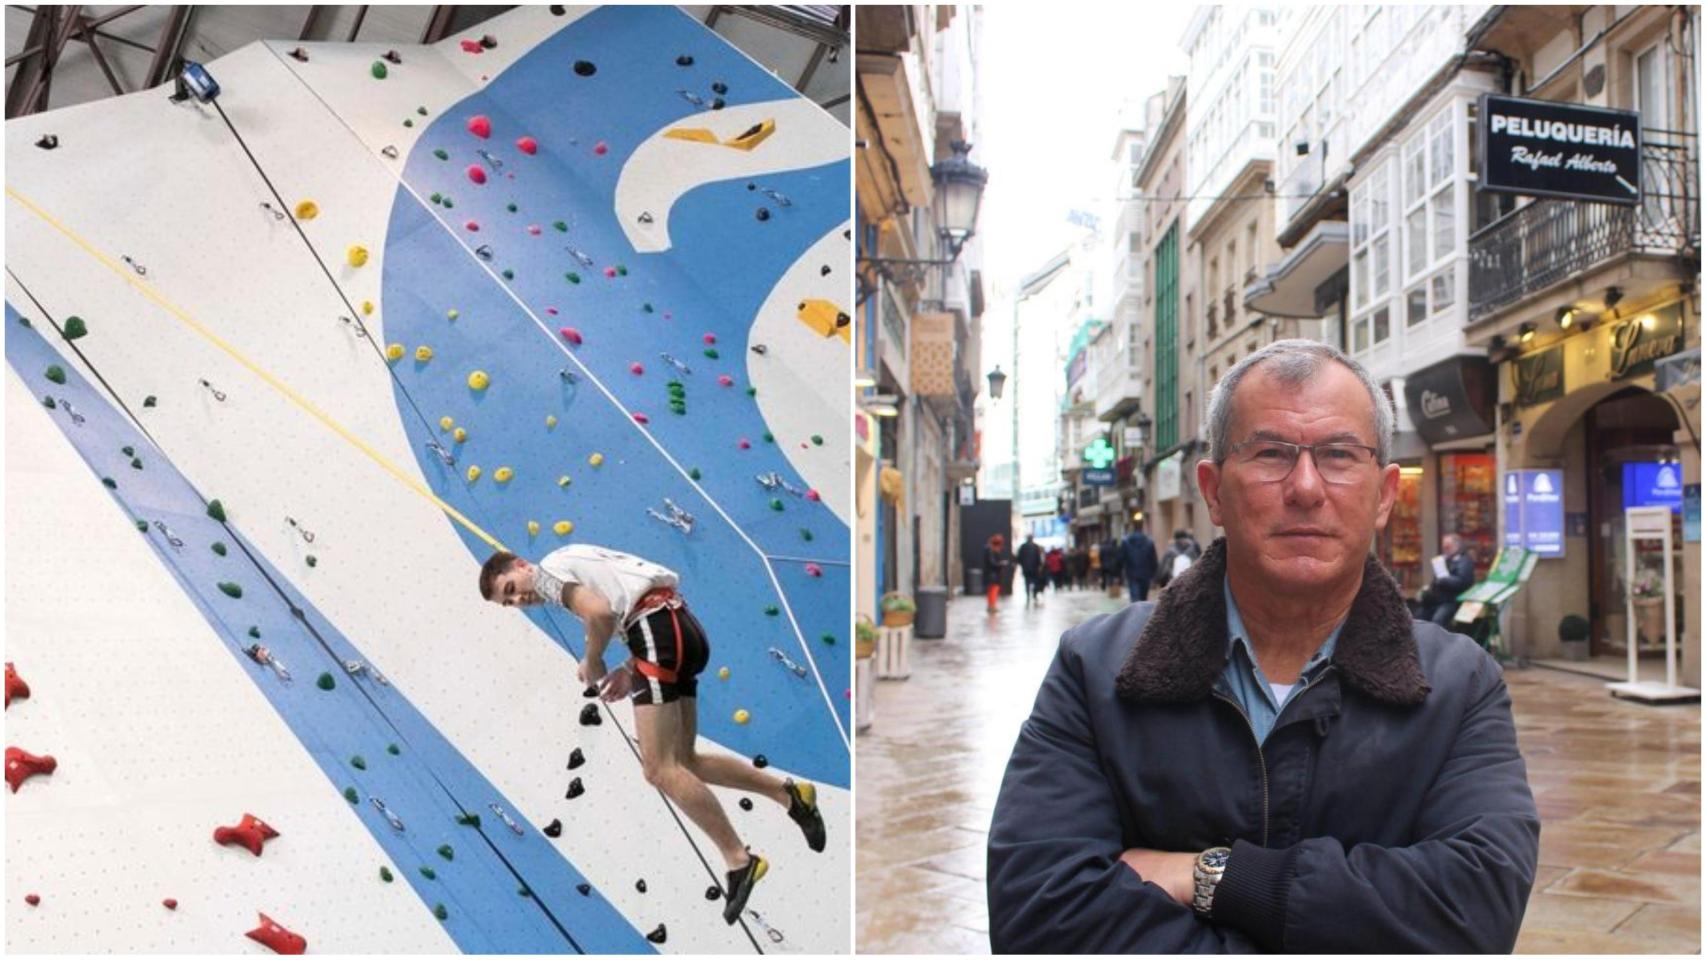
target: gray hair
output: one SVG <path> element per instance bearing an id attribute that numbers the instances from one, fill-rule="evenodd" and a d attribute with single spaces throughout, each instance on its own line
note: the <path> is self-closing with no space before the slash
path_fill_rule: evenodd
<path id="1" fill-rule="evenodd" d="M 1233 395 L 1245 375 L 1259 364 L 1268 363 L 1266 370 L 1284 386 L 1298 386 L 1312 379 L 1327 362 L 1334 360 L 1356 374 L 1370 396 L 1378 462 L 1386 464 L 1395 428 L 1395 412 L 1390 399 L 1361 365 L 1330 344 L 1306 339 L 1287 339 L 1276 341 L 1249 355 L 1232 367 L 1214 387 L 1206 414 L 1211 459 L 1218 464 L 1229 454 Z"/>

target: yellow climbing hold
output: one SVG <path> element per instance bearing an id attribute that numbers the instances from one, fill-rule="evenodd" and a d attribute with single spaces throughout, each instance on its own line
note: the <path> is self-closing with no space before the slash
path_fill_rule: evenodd
<path id="1" fill-rule="evenodd" d="M 497 469 L 494 474 L 494 480 L 501 484 L 509 482 L 513 476 L 513 470 L 506 466 Z"/>
<path id="2" fill-rule="evenodd" d="M 722 680 L 728 680 L 731 674 L 730 670 L 726 665 L 717 671 L 718 678 Z"/>
<path id="3" fill-rule="evenodd" d="M 737 709 L 734 713 L 733 718 L 734 722 L 739 725 L 746 725 L 750 719 L 750 713 L 745 709 Z"/>
<path id="4" fill-rule="evenodd" d="M 454 419 L 448 416 L 445 416 L 440 419 L 439 423 L 441 430 L 448 431 L 452 429 L 454 425 Z"/>
<path id="5" fill-rule="evenodd" d="M 434 354 L 432 350 L 429 346 L 423 345 L 418 347 L 415 352 L 415 358 L 417 362 L 427 362 L 431 360 Z"/>
<path id="6" fill-rule="evenodd" d="M 394 361 L 402 359 L 405 354 L 405 349 L 403 345 L 399 343 L 390 343 L 386 350 L 386 355 L 389 360 Z"/>
<path id="7" fill-rule="evenodd" d="M 363 300 L 361 307 L 362 313 L 365 315 L 370 315 L 374 312 L 375 306 L 371 300 Z"/>
<path id="8" fill-rule="evenodd" d="M 527 529 L 530 537 L 537 536 L 540 530 L 540 525 L 537 521 L 529 520 L 527 523 Z"/>
<path id="9" fill-rule="evenodd" d="M 298 203 L 295 208 L 295 215 L 298 220 L 311 220 L 317 217 L 319 210 L 317 204 L 310 200 L 305 200 Z"/>
<path id="10" fill-rule="evenodd" d="M 480 370 L 476 370 L 470 374 L 467 381 L 469 388 L 478 391 L 486 389 L 489 385 L 489 378 L 488 374 Z"/>
<path id="11" fill-rule="evenodd" d="M 572 521 L 563 520 L 555 523 L 553 529 L 558 536 L 568 536 L 572 531 L 574 527 Z"/>
<path id="12" fill-rule="evenodd" d="M 353 245 L 347 250 L 346 259 L 349 265 L 353 267 L 361 267 L 367 262 L 369 254 L 366 248 L 360 245 Z"/>
<path id="13" fill-rule="evenodd" d="M 558 478 L 557 484 L 561 487 L 565 488 L 571 484 L 571 478 L 567 475 L 563 475 Z"/>
<path id="14" fill-rule="evenodd" d="M 557 418 L 553 415 L 547 415 L 545 422 L 547 429 L 553 429 L 557 423 Z"/>
<path id="15" fill-rule="evenodd" d="M 453 321 L 459 318 L 459 310 L 452 308 L 447 311 L 447 318 Z"/>
<path id="16" fill-rule="evenodd" d="M 467 480 L 472 483 L 479 478 L 482 472 L 480 467 L 476 465 L 471 465 L 467 471 Z"/>
<path id="17" fill-rule="evenodd" d="M 596 467 L 600 466 L 604 460 L 603 453 L 596 453 L 591 454 L 588 461 L 591 466 Z"/>
<path id="18" fill-rule="evenodd" d="M 463 428 L 457 427 L 453 433 L 453 438 L 455 442 L 460 443 L 465 442 L 468 436 L 467 431 Z"/>

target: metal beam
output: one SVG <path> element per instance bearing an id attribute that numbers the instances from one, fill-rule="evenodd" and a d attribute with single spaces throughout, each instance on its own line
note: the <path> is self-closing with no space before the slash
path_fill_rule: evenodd
<path id="1" fill-rule="evenodd" d="M 188 34 L 188 26 L 193 8 L 187 5 L 175 5 L 172 9 L 155 48 L 155 53 L 144 82 L 144 88 L 152 88 L 164 82 L 174 74 L 182 45 Z"/>
<path id="2" fill-rule="evenodd" d="M 821 62 L 828 48 L 823 43 L 816 43 L 813 52 L 799 78 L 794 85 L 796 91 L 803 93 Z"/>
<path id="3" fill-rule="evenodd" d="M 355 20 L 348 34 L 346 41 L 352 43 L 356 41 L 365 18 L 369 9 L 368 5 L 363 5 L 358 8 Z"/>
<path id="4" fill-rule="evenodd" d="M 16 58 L 23 63 L 8 86 L 6 98 L 6 117 L 11 118 L 23 115 L 27 95 L 32 95 L 35 82 L 44 68 L 47 50 L 54 20 L 54 13 L 48 8 L 39 8 L 34 11 L 24 49 Z M 9 58 L 6 66 L 11 66 L 14 60 Z"/>
<path id="5" fill-rule="evenodd" d="M 456 10 L 456 6 L 447 6 L 441 5 L 434 7 L 422 37 L 421 43 L 430 44 L 438 42 L 450 33 Z"/>
<path id="6" fill-rule="evenodd" d="M 44 8 L 53 21 L 50 39 L 43 52 L 40 67 L 23 97 L 17 115 L 26 115 L 38 112 L 45 108 L 50 94 L 52 74 L 57 62 L 74 30 L 81 7 L 77 5 Z"/>
<path id="7" fill-rule="evenodd" d="M 87 19 L 79 15 L 77 19 L 79 23 L 80 38 L 87 46 L 91 54 L 115 95 L 122 95 L 126 92 L 123 88 L 107 60 L 94 40 L 92 27 Z"/>
<path id="8" fill-rule="evenodd" d="M 311 5 L 304 21 L 302 29 L 299 35 L 299 41 L 306 41 L 314 39 L 313 34 L 326 8 L 321 5 Z"/>

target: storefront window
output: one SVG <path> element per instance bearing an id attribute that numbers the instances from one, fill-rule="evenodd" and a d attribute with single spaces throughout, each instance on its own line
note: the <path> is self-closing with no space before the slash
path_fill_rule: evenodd
<path id="1" fill-rule="evenodd" d="M 1397 581 L 1404 596 L 1414 598 L 1425 585 L 1421 535 L 1421 498 L 1420 493 L 1423 468 L 1418 465 L 1401 465 L 1397 495 L 1387 526 L 1381 537 L 1381 560 Z"/>
<path id="2" fill-rule="evenodd" d="M 1484 576 L 1497 550 L 1496 469 L 1494 455 L 1481 453 L 1444 453 L 1440 455 L 1439 514 L 1441 539 L 1447 534 L 1456 533 L 1475 554 L 1477 580 Z"/>

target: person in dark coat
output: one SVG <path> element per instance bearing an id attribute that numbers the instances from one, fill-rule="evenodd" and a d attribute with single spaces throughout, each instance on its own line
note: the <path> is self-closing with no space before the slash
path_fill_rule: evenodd
<path id="1" fill-rule="evenodd" d="M 1159 560 L 1155 583 L 1157 587 L 1165 588 L 1174 577 L 1178 559 L 1182 557 L 1186 560 L 1186 568 L 1200 558 L 1202 551 L 1194 537 L 1186 530 L 1181 528 L 1175 531 L 1173 539 Z"/>
<path id="2" fill-rule="evenodd" d="M 1442 539 L 1442 550 L 1448 570 L 1448 576 L 1436 578 L 1423 594 L 1421 617 L 1449 630 L 1458 605 L 1456 597 L 1475 584 L 1475 556 L 1457 534 L 1447 534 Z"/>
<path id="3" fill-rule="evenodd" d="M 1103 542 L 1101 551 L 1102 587 L 1105 591 L 1110 585 L 1119 584 L 1123 578 L 1123 572 L 1122 553 L 1120 543 L 1111 537 Z"/>
<path id="4" fill-rule="evenodd" d="M 1536 874 L 1540 825 L 1500 665 L 1470 639 L 1411 617 L 1397 586 L 1370 552 L 1396 498 L 1398 467 L 1387 462 L 1395 416 L 1388 398 L 1360 366 L 1319 341 L 1283 340 L 1253 354 L 1230 370 L 1211 397 L 1207 416 L 1210 458 L 1196 464 L 1198 490 L 1224 533 L 1154 604 L 1138 603 L 1067 630 L 1014 746 L 990 825 L 986 874 L 991 945 L 995 952 L 1099 953 L 1274 952 L 1331 953 L 1401 952 L 1508 953 L 1513 949 Z"/>
<path id="5" fill-rule="evenodd" d="M 985 574 L 988 579 L 986 586 L 987 602 L 987 612 L 993 614 L 997 612 L 997 605 L 1012 558 L 1005 548 L 1005 538 L 999 534 L 994 534 L 987 540 L 983 560 Z"/>
<path id="6" fill-rule="evenodd" d="M 1027 534 L 1025 541 L 1017 551 L 1016 558 L 1025 583 L 1026 601 L 1027 607 L 1034 602 L 1039 602 L 1043 584 L 1042 578 L 1043 556 L 1040 546 L 1035 543 L 1033 535 Z"/>
<path id="7" fill-rule="evenodd" d="M 1149 588 L 1158 569 L 1158 559 L 1154 543 L 1143 531 L 1142 521 L 1135 521 L 1133 529 L 1122 542 L 1120 551 L 1125 578 L 1131 602 L 1147 600 Z"/>
<path id="8" fill-rule="evenodd" d="M 1090 562 L 1088 549 L 1082 545 L 1078 545 L 1069 556 L 1069 565 L 1073 588 L 1082 590 L 1087 586 Z"/>

